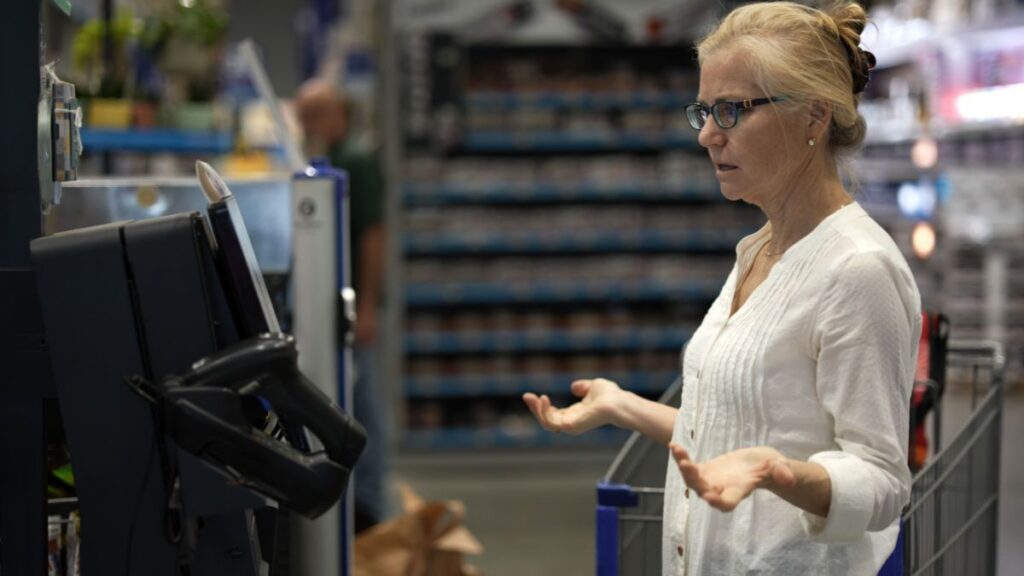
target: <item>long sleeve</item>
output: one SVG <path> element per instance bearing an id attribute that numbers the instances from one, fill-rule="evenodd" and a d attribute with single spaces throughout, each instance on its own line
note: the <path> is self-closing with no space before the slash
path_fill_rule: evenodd
<path id="1" fill-rule="evenodd" d="M 852 541 L 863 537 L 865 531 L 880 531 L 896 521 L 910 497 L 911 476 L 907 463 L 909 402 L 914 376 L 920 330 L 920 301 L 908 272 L 877 250 L 852 254 L 834 268 L 828 290 L 823 294 L 814 323 L 812 349 L 817 351 L 816 390 L 822 406 L 834 422 L 835 448 L 815 454 L 808 460 L 819 464 L 827 470 L 831 483 L 831 503 L 827 519 L 804 512 L 800 518 L 807 533 L 821 541 Z"/>

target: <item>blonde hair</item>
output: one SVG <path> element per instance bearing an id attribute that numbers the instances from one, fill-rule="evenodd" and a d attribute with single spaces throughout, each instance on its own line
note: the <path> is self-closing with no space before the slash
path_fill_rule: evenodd
<path id="1" fill-rule="evenodd" d="M 707 36 L 697 44 L 698 63 L 702 64 L 715 53 L 727 49 L 741 49 L 755 72 L 755 80 L 767 95 L 782 96 L 794 103 L 821 101 L 832 104 L 832 121 L 828 139 L 829 149 L 836 155 L 854 152 L 863 142 L 866 128 L 864 120 L 857 110 L 868 70 L 874 64 L 873 55 L 859 51 L 860 36 L 867 22 L 866 13 L 860 5 L 849 1 L 842 1 L 822 10 L 790 2 L 768 2 L 745 5 L 734 10 Z"/>

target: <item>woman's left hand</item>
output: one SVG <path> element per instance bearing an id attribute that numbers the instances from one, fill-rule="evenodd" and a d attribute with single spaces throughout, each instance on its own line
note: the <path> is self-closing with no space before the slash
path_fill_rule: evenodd
<path id="1" fill-rule="evenodd" d="M 669 445 L 673 458 L 677 463 L 687 486 L 715 508 L 724 511 L 731 511 L 756 488 L 792 487 L 797 481 L 794 473 L 784 456 L 774 448 L 758 447 L 739 449 L 701 463 L 693 462 L 685 449 L 674 443 Z"/>

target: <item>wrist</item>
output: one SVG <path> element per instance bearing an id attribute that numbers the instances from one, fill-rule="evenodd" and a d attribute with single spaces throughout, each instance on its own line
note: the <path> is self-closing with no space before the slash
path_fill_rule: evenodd
<path id="1" fill-rule="evenodd" d="M 636 416 L 639 412 L 637 404 L 641 398 L 631 391 L 625 390 L 620 390 L 620 397 L 610 404 L 609 422 L 616 427 L 629 430 L 637 430 Z"/>
<path id="2" fill-rule="evenodd" d="M 781 453 L 773 448 L 767 448 L 772 451 L 768 458 L 771 465 L 769 472 L 764 479 L 760 487 L 766 489 L 775 494 L 781 497 L 783 495 L 781 491 L 791 488 L 791 485 L 787 485 L 786 483 L 780 484 L 777 479 L 778 468 L 784 468 L 794 472 L 793 461 L 787 458 Z"/>

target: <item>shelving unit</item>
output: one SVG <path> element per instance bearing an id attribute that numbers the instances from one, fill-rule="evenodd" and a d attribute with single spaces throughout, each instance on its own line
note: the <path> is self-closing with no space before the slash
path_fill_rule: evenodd
<path id="1" fill-rule="evenodd" d="M 532 392 L 544 394 L 564 394 L 565 383 L 579 377 L 575 373 L 551 373 L 536 375 L 498 375 L 410 376 L 406 379 L 405 392 L 407 398 L 433 398 L 487 396 L 517 396 L 526 392 Z M 666 382 L 678 376 L 677 371 L 656 371 L 634 372 L 609 372 L 603 376 L 614 381 L 630 382 L 633 390 L 648 394 L 657 394 L 663 392 Z"/>
<path id="2" fill-rule="evenodd" d="M 538 92 L 526 93 L 481 90 L 466 96 L 467 107 L 476 111 L 509 111 L 522 108 L 545 109 L 572 109 L 585 111 L 602 110 L 617 108 L 674 110 L 684 107 L 690 100 L 679 94 L 665 91 L 640 92 L 634 91 L 610 92 L 601 94 L 589 93 Z"/>
<path id="3" fill-rule="evenodd" d="M 80 131 L 83 148 L 79 172 L 82 178 L 92 178 L 104 176 L 131 176 L 156 173 L 165 175 L 191 173 L 195 159 L 211 160 L 231 153 L 235 143 L 232 133 L 224 130 L 206 131 L 183 130 L 174 128 L 102 128 L 83 126 Z"/>
<path id="4" fill-rule="evenodd" d="M 731 249 L 733 245 L 732 238 L 743 235 L 748 229 L 724 230 L 709 227 L 705 229 L 677 230 L 638 230 L 616 231 L 601 230 L 578 233 L 569 232 L 552 234 L 546 237 L 540 237 L 528 231 L 521 233 L 464 234 L 457 232 L 437 235 L 426 233 L 408 235 L 406 245 L 406 253 L 411 256 L 486 255 L 518 254 L 522 253 L 543 254 L 642 252 L 713 252 Z"/>
<path id="5" fill-rule="evenodd" d="M 717 188 L 707 184 L 683 183 L 680 187 L 654 183 L 625 183 L 613 186 L 576 183 L 559 185 L 549 184 L 531 184 L 521 185 L 497 183 L 478 185 L 467 185 L 456 182 L 432 184 L 407 182 L 404 187 L 404 204 L 410 208 L 433 206 L 460 205 L 546 204 L 569 203 L 612 202 L 698 201 L 713 202 L 723 200 Z"/>
<path id="6" fill-rule="evenodd" d="M 597 352 L 657 350 L 679 350 L 692 334 L 692 330 L 653 327 L 591 330 L 495 331 L 471 331 L 435 332 L 407 335 L 405 345 L 407 353 L 413 355 L 527 353 L 569 353 L 582 351 Z"/>
<path id="7" fill-rule="evenodd" d="M 586 280 L 563 282 L 523 282 L 517 285 L 508 283 L 470 281 L 448 282 L 410 282 L 406 284 L 405 293 L 406 304 L 411 308 L 424 308 L 469 305 L 499 306 L 529 304 L 546 305 L 569 304 L 665 303 L 670 302 L 709 301 L 717 295 L 722 283 L 716 278 L 702 281 L 689 281 L 677 282 L 653 280 L 622 281 Z"/>
<path id="8" fill-rule="evenodd" d="M 155 152 L 217 153 L 222 154 L 230 152 L 232 145 L 231 134 L 224 132 L 192 132 L 169 129 L 135 129 L 131 130 L 93 129 L 82 127 L 81 136 L 84 148 L 89 152 L 122 151 Z"/>
<path id="9" fill-rule="evenodd" d="M 404 447 L 409 450 L 434 451 L 469 450 L 485 448 L 510 449 L 537 449 L 583 447 L 589 447 L 595 445 L 620 445 L 629 437 L 625 430 L 611 429 L 600 429 L 592 431 L 586 435 L 552 434 L 544 431 L 538 425 L 529 427 L 495 428 L 476 427 L 468 428 L 448 428 L 419 430 L 414 434 L 408 434 L 403 438 Z"/>
<path id="10" fill-rule="evenodd" d="M 1024 381 L 1024 286 L 1024 233 L 1019 224 L 1024 215 L 1024 174 L 1019 168 L 1024 162 L 1024 120 L 1018 99 L 1024 85 L 1024 72 L 1017 64 L 1024 49 L 1024 11 L 1008 6 L 985 22 L 965 20 L 940 28 L 922 31 L 910 42 L 894 42 L 887 26 L 879 25 L 879 39 L 865 41 L 879 58 L 863 108 L 869 128 L 863 157 L 877 170 L 861 171 L 867 180 L 892 181 L 890 194 L 895 200 L 899 181 L 921 188 L 934 197 L 935 209 L 932 214 L 894 220 L 893 235 L 906 251 L 922 293 L 925 307 L 948 314 L 952 338 L 993 338 L 1005 344 L 1008 357 L 1006 380 L 1011 387 Z M 922 262 L 909 251 L 910 226 L 916 220 L 930 220 L 938 232 L 938 246 L 932 258 Z M 934 168 L 916 168 L 912 160 L 913 145 L 926 135 L 937 143 L 938 163 Z"/>
<path id="11" fill-rule="evenodd" d="M 621 431 L 609 429 L 577 437 L 540 431 L 519 398 L 526 391 L 549 394 L 557 403 L 567 404 L 572 380 L 601 375 L 647 397 L 656 397 L 678 376 L 680 352 L 733 267 L 735 242 L 761 225 L 764 219 L 755 208 L 723 200 L 711 168 L 682 112 L 696 90 L 696 64 L 680 58 L 678 47 L 462 44 L 445 36 L 408 39 L 405 66 L 412 85 L 403 109 L 402 256 L 403 293 L 402 382 L 405 422 L 401 443 L 405 450 L 534 449 L 613 445 L 626 439 Z"/>
<path id="12" fill-rule="evenodd" d="M 469 154 L 480 153 L 513 153 L 518 152 L 539 154 L 549 153 L 600 152 L 653 152 L 676 149 L 693 149 L 697 147 L 694 136 L 666 131 L 660 132 L 620 131 L 615 132 L 578 130 L 574 131 L 552 131 L 538 130 L 520 133 L 499 130 L 491 131 L 478 130 L 464 134 L 460 152 Z"/>

